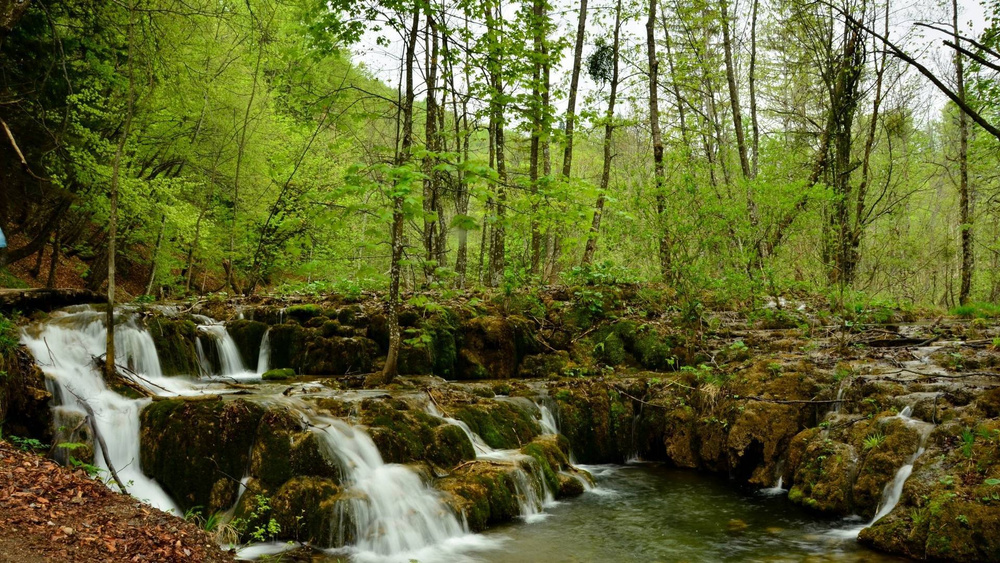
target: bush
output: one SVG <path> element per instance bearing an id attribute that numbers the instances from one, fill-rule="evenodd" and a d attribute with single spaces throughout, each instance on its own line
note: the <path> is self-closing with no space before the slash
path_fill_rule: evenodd
<path id="1" fill-rule="evenodd" d="M 0 314 L 0 356 L 8 356 L 14 353 L 19 345 L 20 337 L 20 332 L 16 324 L 13 320 Z"/>

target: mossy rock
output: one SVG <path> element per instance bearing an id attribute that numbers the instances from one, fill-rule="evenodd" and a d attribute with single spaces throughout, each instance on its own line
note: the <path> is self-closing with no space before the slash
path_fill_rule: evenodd
<path id="1" fill-rule="evenodd" d="M 632 435 L 634 416 L 632 402 L 622 396 L 620 392 L 602 382 L 580 381 L 564 387 L 556 388 L 550 391 L 558 406 L 561 433 L 568 439 L 574 453 L 581 463 L 622 463 L 634 452 Z"/>
<path id="2" fill-rule="evenodd" d="M 295 370 L 291 368 L 279 368 L 269 370 L 262 374 L 262 379 L 266 381 L 277 381 L 289 379 L 295 377 Z"/>
<path id="3" fill-rule="evenodd" d="M 256 434 L 256 439 L 251 452 L 250 474 L 259 480 L 265 488 L 276 488 L 293 476 L 290 460 L 293 435 L 301 431 L 301 423 L 286 409 L 270 408 L 261 417 Z"/>
<path id="4" fill-rule="evenodd" d="M 435 428 L 444 424 L 441 420 L 421 411 L 412 409 L 404 401 L 375 399 L 364 399 L 360 405 L 360 421 L 368 427 L 368 432 L 386 462 L 391 463 L 405 463 L 427 459 L 428 451 L 436 444 Z"/>
<path id="5" fill-rule="evenodd" d="M 434 440 L 426 446 L 426 456 L 429 461 L 441 467 L 448 468 L 453 467 L 465 461 L 475 459 L 476 454 L 472 443 L 464 431 L 458 427 L 450 424 L 443 424 L 434 429 Z"/>
<path id="6" fill-rule="evenodd" d="M 584 484 L 574 476 L 566 473 L 558 473 L 558 487 L 556 497 L 560 499 L 563 498 L 570 498 L 582 495 L 586 491 Z"/>
<path id="7" fill-rule="evenodd" d="M 458 343 L 456 378 L 465 380 L 490 378 L 499 379 L 511 378 L 516 376 L 521 357 L 518 352 L 517 325 L 508 318 L 492 316 L 470 318 L 459 329 L 460 338 Z"/>
<path id="8" fill-rule="evenodd" d="M 521 514 L 514 474 L 520 468 L 510 463 L 497 463 L 486 461 L 474 461 L 435 483 L 438 488 L 448 494 L 447 499 L 455 511 L 464 515 L 471 531 L 481 532 L 490 526 L 511 521 Z"/>
<path id="9" fill-rule="evenodd" d="M 196 346 L 198 335 L 197 327 L 194 322 L 187 320 L 157 317 L 148 321 L 147 328 L 153 340 L 159 360 L 162 373 L 167 376 L 186 375 L 200 375 L 200 369 Z"/>
<path id="10" fill-rule="evenodd" d="M 559 376 L 570 363 L 569 354 L 565 351 L 558 351 L 554 353 L 537 354 L 526 356 L 522 361 L 519 370 L 519 376 L 526 378 L 543 378 Z"/>
<path id="11" fill-rule="evenodd" d="M 529 456 L 537 462 L 541 470 L 548 489 L 558 496 L 562 488 L 559 473 L 564 470 L 569 468 L 568 455 L 569 442 L 564 436 L 547 435 L 538 437 L 530 443 L 521 448 L 521 453 Z"/>
<path id="12" fill-rule="evenodd" d="M 844 516 L 851 512 L 851 493 L 857 470 L 856 464 L 857 454 L 856 450 L 848 444 L 825 439 L 821 436 L 809 441 L 794 477 L 794 483 L 789 492 L 788 498 L 793 502 L 822 513 Z"/>
<path id="13" fill-rule="evenodd" d="M 314 304 L 297 304 L 289 307 L 285 310 L 285 314 L 288 318 L 293 319 L 301 324 L 303 324 L 316 317 L 322 316 L 323 312 L 323 308 L 321 306 Z"/>
<path id="14" fill-rule="evenodd" d="M 457 407 L 451 413 L 453 417 L 466 423 L 472 431 L 479 435 L 488 446 L 498 449 L 516 449 L 529 442 L 541 432 L 541 428 L 530 412 L 518 405 L 504 401 L 490 401 L 486 400 Z"/>
<path id="15" fill-rule="evenodd" d="M 258 321 L 239 319 L 227 323 L 226 328 L 240 353 L 244 365 L 251 371 L 257 371 L 261 342 L 269 327 L 265 324 Z"/>
<path id="16" fill-rule="evenodd" d="M 899 419 L 894 419 L 884 423 L 876 422 L 868 426 L 866 436 L 882 436 L 882 441 L 869 449 L 865 449 L 863 443 L 859 449 L 864 456 L 859 464 L 857 477 L 853 485 L 852 498 L 853 511 L 866 517 L 874 516 L 886 485 L 892 481 L 897 470 L 911 459 L 919 446 L 920 440 L 919 433 Z"/>
<path id="17" fill-rule="evenodd" d="M 321 329 L 307 328 L 291 323 L 271 327 L 270 339 L 271 347 L 270 366 L 276 368 L 290 368 L 301 374 L 310 375 L 344 375 L 350 373 L 363 373 L 371 370 L 378 351 L 377 345 L 367 338 L 355 337 L 323 337 Z"/>
<path id="18" fill-rule="evenodd" d="M 282 484 L 271 500 L 272 516 L 281 528 L 279 538 L 295 541 L 306 542 L 322 547 L 335 547 L 330 540 L 336 536 L 338 526 L 336 504 L 340 497 L 341 490 L 333 480 L 314 477 L 295 477 Z"/>
<path id="19" fill-rule="evenodd" d="M 156 479 L 184 511 L 199 505 L 210 513 L 227 508 L 235 501 L 236 487 L 228 488 L 227 495 L 212 494 L 219 480 L 232 480 L 244 474 L 249 464 L 250 453 L 264 409 L 260 405 L 239 399 L 231 401 L 189 401 L 172 399 L 154 402 L 145 408 L 140 415 L 141 467 L 146 475 Z"/>

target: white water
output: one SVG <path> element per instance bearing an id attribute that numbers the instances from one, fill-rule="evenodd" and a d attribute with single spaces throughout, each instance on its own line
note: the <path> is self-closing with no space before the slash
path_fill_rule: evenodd
<path id="1" fill-rule="evenodd" d="M 856 538 L 862 529 L 873 525 L 892 511 L 900 501 L 905 483 L 912 473 L 915 461 L 924 453 L 926 440 L 935 425 L 911 417 L 912 408 L 907 406 L 896 416 L 890 417 L 884 420 L 898 419 L 917 430 L 920 436 L 918 448 L 905 464 L 898 469 L 892 481 L 886 484 L 875 515 L 870 522 L 865 525 L 835 532 L 835 535 L 851 538 Z"/>
<path id="2" fill-rule="evenodd" d="M 487 459 L 510 463 L 514 469 L 512 473 L 522 519 L 529 523 L 546 518 L 545 507 L 556 504 L 553 491 L 549 490 L 537 460 L 515 449 L 507 450 L 494 449 L 484 442 L 467 424 L 460 420 L 444 416 L 432 402 L 428 402 L 426 409 L 429 414 L 460 428 L 472 442 L 477 459 Z"/>
<path id="3" fill-rule="evenodd" d="M 543 404 L 540 403 L 537 405 L 540 412 L 540 421 L 539 419 L 543 434 L 557 434 L 559 433 L 557 421 L 550 410 Z"/>
<path id="4" fill-rule="evenodd" d="M 259 379 L 259 374 L 246 368 L 243 362 L 239 349 L 224 325 L 220 323 L 200 324 L 199 329 L 214 339 L 218 352 L 221 365 L 221 372 L 218 376 L 238 380 L 254 380 Z"/>
<path id="5" fill-rule="evenodd" d="M 270 352 L 270 336 L 269 338 L 270 329 L 268 328 L 263 335 L 258 356 L 257 369 L 257 374 L 262 375 L 269 370 Z"/>
<path id="6" fill-rule="evenodd" d="M 89 308 L 76 308 L 67 311 L 53 313 L 51 320 L 42 325 L 36 325 L 22 332 L 22 342 L 31 352 L 46 376 L 47 383 L 61 409 L 85 413 L 80 402 L 85 402 L 94 410 L 95 420 L 91 421 L 107 445 L 110 460 L 131 495 L 165 511 L 177 510 L 177 506 L 156 482 L 143 474 L 139 464 L 139 412 L 150 401 L 125 398 L 107 387 L 93 360 L 104 353 L 107 334 L 104 322 L 105 314 Z M 135 381 L 156 393 L 175 394 L 190 392 L 190 386 L 182 380 L 163 377 L 153 342 L 148 332 L 137 327 L 131 319 L 116 326 L 116 363 L 127 366 L 142 377 Z M 99 445 L 95 440 L 95 466 L 108 470 Z"/>
<path id="7" fill-rule="evenodd" d="M 760 490 L 760 493 L 766 496 L 779 496 L 783 495 L 787 493 L 783 488 L 783 478 L 779 476 L 776 483 L 773 487 L 767 488 Z"/>
<path id="8" fill-rule="evenodd" d="M 385 463 L 372 439 L 364 430 L 335 418 L 311 416 L 312 429 L 327 457 L 337 462 L 344 470 L 347 495 L 339 502 L 334 514 L 327 515 L 331 519 L 329 544 L 338 544 L 349 538 L 353 539 L 350 551 L 354 561 L 372 561 L 450 560 L 450 555 L 469 550 L 494 548 L 497 542 L 470 534 L 465 523 L 460 521 L 444 501 L 442 494 L 428 486 L 415 471 L 404 465 Z"/>

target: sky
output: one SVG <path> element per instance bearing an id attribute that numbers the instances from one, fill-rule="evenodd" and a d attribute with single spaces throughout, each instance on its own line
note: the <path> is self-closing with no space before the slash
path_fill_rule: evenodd
<path id="1" fill-rule="evenodd" d="M 951 25 L 951 3 L 938 0 L 893 0 L 890 5 L 890 35 L 894 41 L 928 68 L 940 75 L 949 76 L 951 64 L 951 52 L 940 42 L 945 36 L 939 32 L 913 27 L 918 22 Z M 379 33 L 369 32 L 354 49 L 354 61 L 362 63 L 375 76 L 394 87 L 400 79 L 400 61 L 403 51 L 403 40 L 389 31 L 381 31 L 390 40 L 387 46 L 379 46 L 376 41 Z M 584 51 L 584 58 L 593 51 L 598 38 L 608 35 L 612 20 L 613 0 L 590 0 L 587 25 L 588 35 Z M 916 104 L 918 117 L 930 119 L 939 114 L 948 99 L 922 77 L 914 78 L 919 86 L 918 100 Z M 985 28 L 984 9 L 978 0 L 959 0 L 960 17 L 959 24 L 965 35 L 978 38 Z M 553 0 L 553 17 L 561 32 L 572 40 L 576 25 L 578 0 Z M 645 33 L 645 17 L 641 15 L 623 25 L 623 43 L 632 44 L 644 49 Z M 561 63 L 553 72 L 554 92 L 566 92 L 572 61 L 571 49 L 567 49 Z M 599 88 L 583 73 L 577 99 L 581 100 Z M 749 24 L 744 16 L 733 33 L 745 39 L 743 48 L 748 50 Z M 749 13 L 749 0 L 735 0 L 732 5 L 735 13 Z M 519 4 L 509 3 L 502 8 L 506 16 L 513 17 Z M 566 105 L 565 94 L 554 99 L 555 106 L 562 112 Z M 424 88 L 422 77 L 417 76 L 417 98 L 422 97 Z M 766 13 L 767 0 L 761 0 L 761 14 Z M 598 25 L 594 19 L 604 17 L 604 25 Z M 423 55 L 419 51 L 417 56 L 422 68 Z M 910 76 L 917 77 L 916 71 L 910 70 Z M 623 75 L 629 71 L 623 68 Z"/>

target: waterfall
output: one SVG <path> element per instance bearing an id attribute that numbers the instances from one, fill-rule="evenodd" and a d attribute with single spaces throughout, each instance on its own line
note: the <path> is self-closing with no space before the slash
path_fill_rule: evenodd
<path id="1" fill-rule="evenodd" d="M 46 376 L 46 382 L 61 413 L 74 412 L 81 417 L 86 415 L 81 403 L 86 402 L 95 413 L 91 423 L 107 444 L 108 456 L 131 495 L 165 511 L 177 510 L 177 506 L 156 482 L 143 474 L 140 467 L 139 413 L 150 399 L 129 399 L 108 388 L 94 360 L 105 352 L 106 343 L 105 313 L 87 307 L 55 312 L 47 323 L 33 325 L 22 331 L 22 342 L 32 354 Z M 188 386 L 185 382 L 163 377 L 153 341 L 148 332 L 138 327 L 131 317 L 116 326 L 116 363 L 127 366 L 142 377 L 136 382 L 156 388 L 156 392 L 178 393 L 186 391 Z M 95 465 L 108 471 L 99 444 L 94 443 Z"/>
<path id="2" fill-rule="evenodd" d="M 549 490 L 540 466 L 534 458 L 517 450 L 499 450 L 491 447 L 463 421 L 445 416 L 432 402 L 428 402 L 426 408 L 429 414 L 461 429 L 472 442 L 477 459 L 486 459 L 510 463 L 514 468 L 513 477 L 521 515 L 528 523 L 547 517 L 543 512 L 544 507 L 555 503 L 554 491 Z"/>
<path id="3" fill-rule="evenodd" d="M 773 487 L 765 488 L 760 490 L 760 494 L 767 496 L 779 496 L 784 495 L 788 492 L 783 489 L 783 478 L 779 476 L 776 483 Z"/>
<path id="4" fill-rule="evenodd" d="M 911 475 L 915 461 L 924 453 L 926 441 L 934 425 L 912 418 L 912 408 L 907 406 L 896 416 L 908 425 L 916 427 L 920 435 L 918 447 L 916 451 L 902 467 L 896 473 L 893 480 L 885 486 L 878 511 L 868 526 L 872 525 L 892 511 L 898 503 L 901 497 L 903 488 L 907 479 Z"/>
<path id="5" fill-rule="evenodd" d="M 270 346 L 270 336 L 269 338 L 270 328 L 268 328 L 263 335 L 258 356 L 257 369 L 257 374 L 262 375 L 269 370 Z"/>
<path id="6" fill-rule="evenodd" d="M 218 349 L 221 366 L 221 376 L 237 379 L 256 378 L 258 374 L 248 371 L 245 367 L 239 350 L 235 342 L 223 324 L 215 323 L 199 325 L 198 329 L 213 337 Z"/>
<path id="7" fill-rule="evenodd" d="M 370 436 L 361 428 L 352 426 L 342 420 L 319 416 L 311 416 L 312 430 L 317 437 L 325 456 L 335 461 L 343 468 L 346 493 L 331 515 L 330 544 L 338 544 L 349 538 L 353 540 L 352 560 L 373 561 L 406 561 L 440 557 L 442 551 L 491 548 L 493 543 L 477 536 L 471 536 L 465 523 L 460 521 L 443 499 L 443 495 L 426 484 L 415 471 L 404 465 L 385 463 Z"/>
<path id="8" fill-rule="evenodd" d="M 556 420 L 551 411 L 542 403 L 537 404 L 540 414 L 540 421 L 539 419 L 543 434 L 558 434 L 559 432 Z"/>

